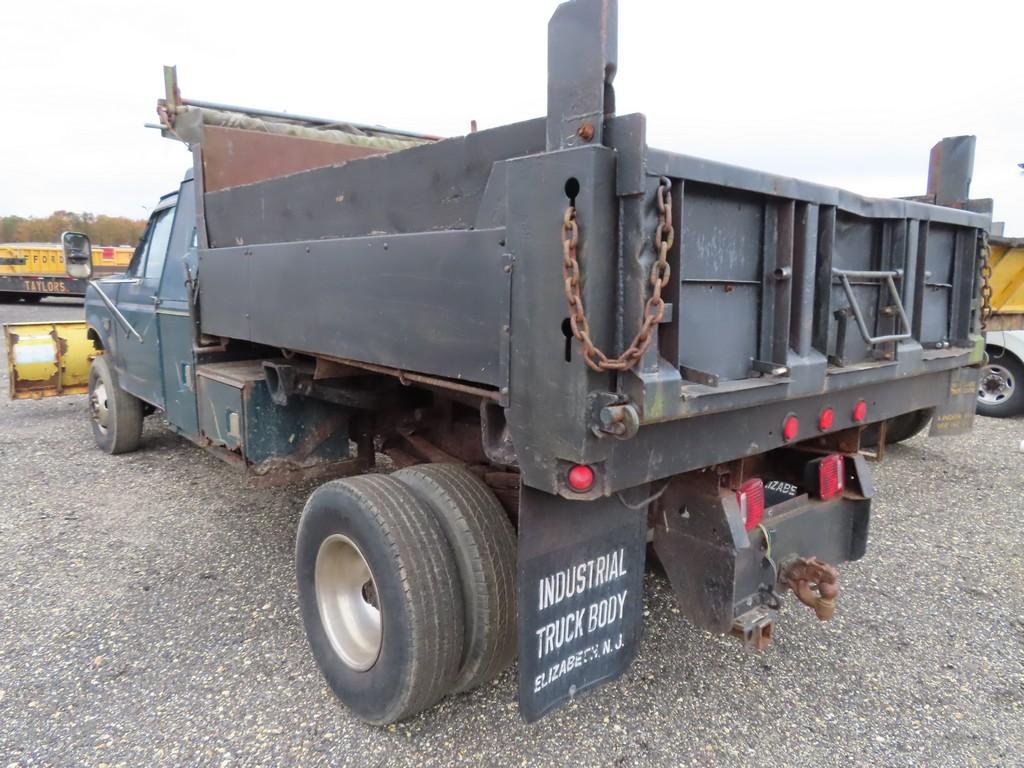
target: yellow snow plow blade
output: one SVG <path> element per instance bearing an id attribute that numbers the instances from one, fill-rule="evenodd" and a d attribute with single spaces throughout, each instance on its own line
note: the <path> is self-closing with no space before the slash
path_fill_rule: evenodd
<path id="1" fill-rule="evenodd" d="M 86 393 L 88 384 L 89 367 L 96 351 L 87 337 L 87 325 L 81 321 L 42 323 L 13 323 L 4 325 L 5 346 L 11 399 L 36 399 L 44 397 Z"/>

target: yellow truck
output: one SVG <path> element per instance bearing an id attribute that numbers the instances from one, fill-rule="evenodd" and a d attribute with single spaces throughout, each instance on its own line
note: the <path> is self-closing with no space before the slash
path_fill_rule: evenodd
<path id="1" fill-rule="evenodd" d="M 84 296 L 88 279 L 68 276 L 62 245 L 58 243 L 0 243 L 0 300 L 22 300 L 33 303 L 47 296 Z M 127 268 L 135 248 L 130 246 L 100 246 L 92 248 L 92 274 L 98 277 L 124 272 Z"/>
<path id="2" fill-rule="evenodd" d="M 1024 413 L 1024 238 L 1010 238 L 999 235 L 990 237 L 988 258 L 991 314 L 986 324 L 986 349 L 989 359 L 980 376 L 978 388 L 978 413 L 995 417 L 1011 416 Z"/>

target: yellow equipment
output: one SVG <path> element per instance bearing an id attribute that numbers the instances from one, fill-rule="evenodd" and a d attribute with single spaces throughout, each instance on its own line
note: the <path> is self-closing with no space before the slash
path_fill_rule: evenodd
<path id="1" fill-rule="evenodd" d="M 89 369 L 96 350 L 87 336 L 87 327 L 85 321 L 66 321 L 62 322 L 14 323 L 4 325 L 5 346 L 10 386 L 11 399 L 34 399 L 57 395 L 83 394 L 87 392 Z"/>
<path id="2" fill-rule="evenodd" d="M 992 270 L 990 281 L 993 293 L 991 301 L 992 316 L 988 323 L 988 330 L 1005 330 L 1024 329 L 1024 238 L 991 237 L 989 264 Z"/>
<path id="3" fill-rule="evenodd" d="M 71 278 L 67 275 L 62 245 L 58 243 L 0 243 L 0 297 L 34 297 L 66 295 L 83 296 L 88 280 Z M 93 277 L 101 277 L 126 271 L 134 251 L 132 246 L 112 246 L 92 248 Z"/>

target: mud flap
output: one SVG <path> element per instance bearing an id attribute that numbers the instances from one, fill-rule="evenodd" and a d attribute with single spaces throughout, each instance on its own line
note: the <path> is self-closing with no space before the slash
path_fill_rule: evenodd
<path id="1" fill-rule="evenodd" d="M 582 501 L 571 501 L 524 486 L 520 496 L 518 580 L 519 710 L 526 721 L 533 721 L 588 689 L 618 678 L 636 657 L 642 626 L 643 579 L 646 549 L 646 511 L 629 509 L 616 497 Z"/>
<path id="2" fill-rule="evenodd" d="M 946 402 L 936 407 L 929 433 L 929 437 L 961 435 L 971 430 L 977 405 L 977 395 L 978 383 L 981 371 L 981 367 L 963 367 L 951 371 L 949 396 Z"/>

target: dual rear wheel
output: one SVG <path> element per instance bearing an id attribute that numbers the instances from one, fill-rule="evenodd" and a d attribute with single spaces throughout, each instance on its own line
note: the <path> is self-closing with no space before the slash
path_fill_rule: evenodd
<path id="1" fill-rule="evenodd" d="M 462 466 L 437 464 L 406 468 L 388 476 L 373 474 L 326 483 L 311 495 L 302 514 L 297 535 L 296 564 L 300 607 L 313 655 L 333 692 L 362 719 L 377 725 L 399 721 L 431 706 L 450 693 L 467 691 L 495 677 L 511 663 L 515 653 L 515 535 L 505 512 L 487 485 Z"/>

